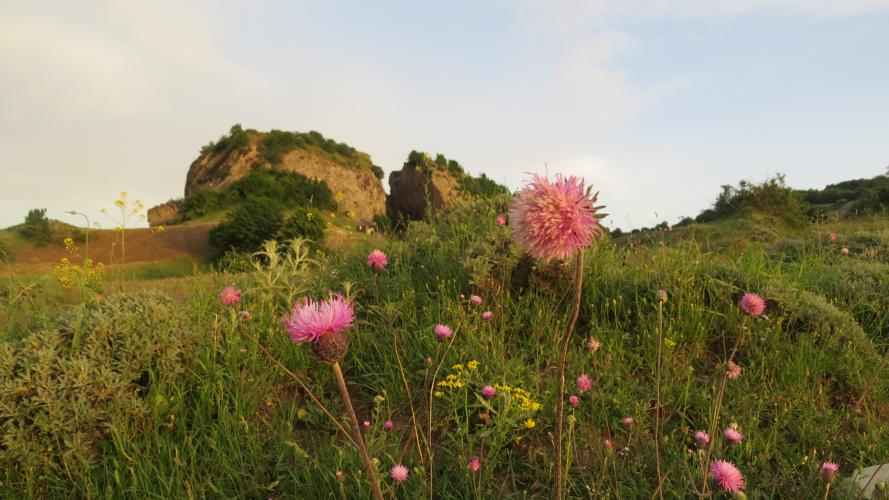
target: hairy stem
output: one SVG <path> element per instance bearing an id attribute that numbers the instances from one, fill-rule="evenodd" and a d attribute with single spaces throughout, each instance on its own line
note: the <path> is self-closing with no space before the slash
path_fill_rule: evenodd
<path id="1" fill-rule="evenodd" d="M 663 301 L 658 299 L 658 342 L 656 372 L 656 394 L 655 417 L 655 438 L 656 466 L 658 481 L 657 493 L 660 499 L 663 499 L 663 487 L 664 477 L 662 473 L 661 466 L 660 440 L 661 406 L 661 385 L 663 354 Z"/>

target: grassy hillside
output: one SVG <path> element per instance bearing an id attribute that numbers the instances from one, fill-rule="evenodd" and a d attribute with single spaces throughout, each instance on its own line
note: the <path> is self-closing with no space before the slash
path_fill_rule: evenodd
<path id="1" fill-rule="evenodd" d="M 4 342 L 0 346 L 1 490 L 38 496 L 367 498 L 370 494 L 359 456 L 337 426 L 348 427 L 331 370 L 312 361 L 307 348 L 291 343 L 280 321 L 296 300 L 341 291 L 356 302 L 357 326 L 349 332 L 351 347 L 342 363 L 359 419 L 370 423 L 363 431 L 386 494 L 401 498 L 434 498 L 549 497 L 553 470 L 552 442 L 556 341 L 566 321 L 571 268 L 558 265 L 529 265 L 494 218 L 509 202 L 504 197 L 466 202 L 426 222 L 412 223 L 402 238 L 360 242 L 346 251 L 302 260 L 257 261 L 257 271 L 222 271 L 156 281 L 104 282 L 102 301 L 58 294 L 52 279 L 10 279 L 2 284 Z M 692 497 L 704 482 L 705 453 L 695 450 L 694 431 L 715 429 L 711 458 L 731 460 L 744 472 L 748 497 L 813 498 L 824 494 L 817 470 L 822 459 L 836 461 L 842 475 L 889 457 L 889 377 L 880 372 L 889 340 L 889 223 L 883 217 L 791 229 L 761 225 L 756 218 L 744 217 L 606 240 L 587 251 L 581 313 L 567 358 L 570 381 L 585 373 L 594 381 L 591 392 L 568 391 L 580 400 L 568 409 L 568 491 L 571 497 L 648 498 L 656 489 L 654 422 L 658 308 L 656 290 L 665 289 L 661 451 L 667 497 Z M 749 290 L 767 299 L 766 315 L 755 319 L 739 311 L 738 299 Z M 388 254 L 389 266 L 379 275 L 367 269 L 366 254 L 376 246 Z M 218 293 L 229 284 L 244 291 L 236 308 L 221 305 Z M 727 381 L 724 364 L 736 344 L 741 377 Z M 453 327 L 453 343 L 439 343 L 432 329 L 438 322 Z M 394 484 L 387 471 L 399 462 L 411 469 L 407 481 Z M 728 445 L 721 432 L 734 425 L 745 437 L 738 445 Z M 716 420 L 710 418 L 722 382 L 725 395 Z M 491 400 L 480 395 L 484 385 L 498 387 Z M 468 303 L 470 293 L 483 297 L 480 307 Z M 472 458 L 481 460 L 478 472 L 467 468 Z M 594 353 L 588 347 L 591 337 L 601 344 Z"/>

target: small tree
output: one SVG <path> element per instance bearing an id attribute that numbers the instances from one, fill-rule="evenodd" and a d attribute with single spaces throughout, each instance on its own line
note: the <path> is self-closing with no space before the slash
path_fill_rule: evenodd
<path id="1" fill-rule="evenodd" d="M 210 244 L 222 252 L 230 250 L 249 252 L 255 251 L 267 240 L 275 239 L 282 227 L 284 207 L 279 201 L 267 198 L 254 197 L 249 199 L 237 206 L 221 224 L 210 231 L 209 238 Z"/>
<path id="2" fill-rule="evenodd" d="M 46 216 L 46 208 L 42 209 L 34 209 L 30 210 L 25 218 L 24 225 L 20 228 L 20 233 L 30 240 L 34 242 L 39 246 L 44 246 L 51 242 L 52 238 L 52 230 L 48 219 Z"/>

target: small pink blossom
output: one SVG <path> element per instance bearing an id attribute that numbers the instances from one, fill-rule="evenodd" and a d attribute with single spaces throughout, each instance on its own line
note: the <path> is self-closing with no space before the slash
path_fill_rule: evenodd
<path id="1" fill-rule="evenodd" d="M 371 426 L 371 422 L 367 420 L 366 419 L 363 423 L 363 425 L 365 429 L 369 429 Z"/>
<path id="2" fill-rule="evenodd" d="M 603 440 L 603 444 L 606 448 L 610 448 L 609 449 L 613 447 L 613 443 L 611 439 L 605 439 Z"/>
<path id="3" fill-rule="evenodd" d="M 484 311 L 481 315 L 482 319 L 486 321 L 490 321 L 493 317 L 493 313 L 490 311 Z"/>
<path id="4" fill-rule="evenodd" d="M 742 370 L 740 366 L 732 361 L 728 361 L 726 364 L 726 376 L 730 379 L 734 380 L 739 378 Z"/>
<path id="5" fill-rule="evenodd" d="M 697 446 L 700 448 L 704 448 L 710 441 L 710 435 L 703 431 L 696 431 L 694 434 L 694 438 Z"/>
<path id="6" fill-rule="evenodd" d="M 402 464 L 395 464 L 390 470 L 390 475 L 391 479 L 398 483 L 402 482 L 408 478 L 409 472 L 408 468 Z"/>
<path id="7" fill-rule="evenodd" d="M 829 461 L 824 461 L 821 465 L 821 471 L 825 481 L 829 483 L 833 481 L 836 477 L 839 467 L 837 463 Z"/>
<path id="8" fill-rule="evenodd" d="M 391 430 L 394 428 L 394 424 L 392 420 L 387 420 L 384 424 L 385 431 L 386 430 Z"/>
<path id="9" fill-rule="evenodd" d="M 756 293 L 748 292 L 743 295 L 743 296 L 740 302 L 741 309 L 748 315 L 756 317 L 760 316 L 764 313 L 766 305 L 764 299 Z"/>
<path id="10" fill-rule="evenodd" d="M 502 226 L 506 224 L 506 218 L 504 214 L 498 214 L 495 219 L 498 224 Z"/>
<path id="11" fill-rule="evenodd" d="M 839 235 L 835 232 L 830 232 L 828 235 L 829 240 L 832 241 L 832 242 L 837 240 L 838 236 Z"/>
<path id="12" fill-rule="evenodd" d="M 473 457 L 470 461 L 468 465 L 469 470 L 474 473 L 479 471 L 481 466 L 480 461 L 477 457 Z"/>
<path id="13" fill-rule="evenodd" d="M 243 310 L 238 313 L 238 314 L 242 319 L 249 320 L 252 316 L 249 310 Z"/>
<path id="14" fill-rule="evenodd" d="M 476 306 L 480 305 L 483 303 L 483 299 L 479 296 L 474 294 L 470 296 L 470 303 Z"/>
<path id="15" fill-rule="evenodd" d="M 385 253 L 377 249 L 372 250 L 367 257 L 367 264 L 373 271 L 378 272 L 382 271 L 386 267 L 388 263 L 388 259 Z"/>
<path id="16" fill-rule="evenodd" d="M 576 386 L 578 390 L 582 393 L 586 393 L 592 389 L 592 381 L 586 373 L 582 373 L 576 380 Z"/>
<path id="17" fill-rule="evenodd" d="M 569 398 L 569 402 L 572 406 L 576 406 L 578 405 L 580 400 L 578 396 L 574 395 L 571 395 Z"/>
<path id="18" fill-rule="evenodd" d="M 731 443 L 737 443 L 741 442 L 744 438 L 742 434 L 733 427 L 729 426 L 723 432 L 724 437 Z"/>
<path id="19" fill-rule="evenodd" d="M 227 286 L 221 291 L 219 296 L 221 301 L 223 305 L 230 306 L 235 304 L 239 302 L 241 298 L 241 291 L 236 288 L 231 286 Z"/>
<path id="20" fill-rule="evenodd" d="M 440 341 L 445 341 L 451 337 L 453 333 L 451 329 L 448 325 L 438 324 L 434 328 L 434 332 L 438 337 Z"/>
<path id="21" fill-rule="evenodd" d="M 849 255 L 850 252 L 848 248 L 844 247 L 841 249 L 841 253 L 844 255 Z"/>
<path id="22" fill-rule="evenodd" d="M 629 416 L 622 419 L 622 423 L 628 426 L 632 425 L 635 421 L 633 417 L 629 417 Z"/>
<path id="23" fill-rule="evenodd" d="M 344 478 L 344 474 L 341 470 L 337 470 L 335 473 L 335 477 L 339 480 L 341 480 Z"/>
<path id="24" fill-rule="evenodd" d="M 482 394 L 485 398 L 489 399 L 493 398 L 496 394 L 496 389 L 490 385 L 485 385 L 482 390 Z"/>
<path id="25" fill-rule="evenodd" d="M 719 487 L 725 492 L 732 493 L 740 491 L 744 485 L 744 478 L 741 472 L 730 462 L 722 460 L 715 460 L 710 467 L 710 476 Z"/>

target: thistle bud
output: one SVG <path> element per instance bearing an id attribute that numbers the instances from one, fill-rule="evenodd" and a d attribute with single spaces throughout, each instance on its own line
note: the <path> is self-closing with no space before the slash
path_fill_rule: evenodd
<path id="1" fill-rule="evenodd" d="M 316 342 L 312 343 L 312 357 L 316 362 L 330 364 L 337 363 L 343 358 L 349 347 L 349 341 L 345 334 L 337 332 L 330 332 L 321 336 Z"/>
<path id="2" fill-rule="evenodd" d="M 662 303 L 666 303 L 667 301 L 667 293 L 664 289 L 659 289 L 657 292 L 657 297 L 658 301 Z"/>

